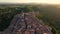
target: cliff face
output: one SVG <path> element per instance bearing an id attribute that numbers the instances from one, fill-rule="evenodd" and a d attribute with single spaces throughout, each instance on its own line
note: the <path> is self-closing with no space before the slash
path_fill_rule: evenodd
<path id="1" fill-rule="evenodd" d="M 26 13 L 22 13 L 24 14 L 19 14 L 15 16 L 11 22 L 10 26 L 2 33 L 0 34 L 52 34 L 51 30 L 41 22 L 36 19 L 35 18 L 35 17 L 30 14 Z"/>

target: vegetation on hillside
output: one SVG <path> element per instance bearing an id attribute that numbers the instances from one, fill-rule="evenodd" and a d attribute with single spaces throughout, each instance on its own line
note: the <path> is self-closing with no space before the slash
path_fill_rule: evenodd
<path id="1" fill-rule="evenodd" d="M 34 10 L 34 6 L 32 9 L 32 6 L 24 5 L 23 6 L 15 7 L 17 6 L 14 7 L 10 6 L 6 6 L 0 7 L 0 31 L 2 31 L 8 27 L 11 21 L 15 15 L 23 12 L 32 12 Z"/>
<path id="2" fill-rule="evenodd" d="M 40 12 L 39 10 L 40 14 L 36 17 L 38 17 L 38 19 L 43 20 L 45 24 L 53 28 L 52 29 L 52 30 L 54 34 L 59 34 L 60 32 L 60 14 L 59 13 L 60 9 L 59 11 L 60 8 L 57 7 L 53 5 L 50 5 L 46 6 L 41 6 L 40 8 Z"/>
<path id="3" fill-rule="evenodd" d="M 18 5 L 20 6 L 15 7 L 17 6 L 11 7 L 13 6 L 4 6 L 0 8 L 0 31 L 2 31 L 8 27 L 11 21 L 16 14 L 23 12 L 34 12 L 32 11 L 36 12 L 40 12 L 39 13 L 36 17 L 41 20 L 43 20 L 45 24 L 51 27 L 52 27 L 52 32 L 55 34 L 59 34 L 60 32 L 60 8 L 56 7 L 56 5 Z"/>

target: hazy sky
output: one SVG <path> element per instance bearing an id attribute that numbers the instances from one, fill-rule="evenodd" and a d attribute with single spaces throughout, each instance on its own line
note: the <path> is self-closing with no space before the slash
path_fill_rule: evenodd
<path id="1" fill-rule="evenodd" d="M 43 3 L 54 4 L 60 4 L 60 0 L 0 0 L 0 2 L 3 2 L 1 3 L 6 2 L 8 2 L 11 3 L 9 2 L 14 3 Z"/>

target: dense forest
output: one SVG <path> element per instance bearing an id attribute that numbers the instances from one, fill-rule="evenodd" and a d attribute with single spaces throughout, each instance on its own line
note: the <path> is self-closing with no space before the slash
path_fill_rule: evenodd
<path id="1" fill-rule="evenodd" d="M 23 4 L 24 5 L 16 5 L 12 6 L 11 4 L 11 6 L 7 5 L 1 5 L 0 8 L 0 31 L 4 31 L 9 25 L 14 16 L 19 13 L 26 12 L 32 12 L 39 13 L 39 14 L 35 16 L 40 20 L 43 20 L 44 24 L 51 27 L 52 29 L 53 34 L 59 34 L 60 32 L 60 26 L 59 28 L 60 24 L 60 8 L 58 6 L 60 5 L 50 5 L 46 4 L 42 5 L 44 4 L 41 4 L 37 5 L 39 4 L 35 5 L 31 4 L 32 5 L 25 4 L 27 5 Z"/>
<path id="2" fill-rule="evenodd" d="M 40 13 L 37 17 L 42 20 L 43 20 L 45 24 L 52 27 L 52 32 L 55 34 L 59 34 L 60 32 L 60 8 L 56 7 L 59 5 L 48 5 L 46 6 L 41 6 L 40 9 L 39 13 Z"/>

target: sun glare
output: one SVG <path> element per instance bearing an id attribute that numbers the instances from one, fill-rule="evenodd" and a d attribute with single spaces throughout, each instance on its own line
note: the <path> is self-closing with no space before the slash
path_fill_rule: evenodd
<path id="1" fill-rule="evenodd" d="M 60 0 L 0 0 L 0 4 L 2 2 L 7 2 L 10 3 L 8 2 L 13 3 L 42 3 L 53 4 L 60 4 Z"/>

